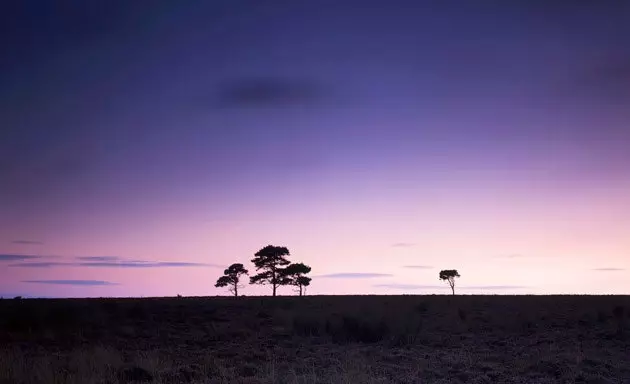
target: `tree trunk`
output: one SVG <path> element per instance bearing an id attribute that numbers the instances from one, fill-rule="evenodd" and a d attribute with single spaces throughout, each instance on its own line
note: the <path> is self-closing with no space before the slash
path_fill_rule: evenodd
<path id="1" fill-rule="evenodd" d="M 299 289 L 299 295 L 300 297 L 303 296 L 303 288 L 300 284 Z"/>
<path id="2" fill-rule="evenodd" d="M 238 286 L 236 283 L 234 286 L 234 296 L 237 297 L 238 295 Z"/>
<path id="3" fill-rule="evenodd" d="M 273 292 L 272 296 L 275 297 L 276 295 L 276 290 L 277 286 L 274 282 L 273 287 Z"/>
<path id="4" fill-rule="evenodd" d="M 454 285 L 451 286 L 452 290 L 452 295 L 455 295 Z"/>

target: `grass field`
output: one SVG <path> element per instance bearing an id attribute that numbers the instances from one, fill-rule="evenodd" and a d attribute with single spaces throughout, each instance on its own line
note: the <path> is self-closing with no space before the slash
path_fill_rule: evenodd
<path id="1" fill-rule="evenodd" d="M 313 296 L 309 297 L 279 297 L 38 300 L 0 300 L 0 383 L 257 383 L 630 383 L 630 296 Z"/>

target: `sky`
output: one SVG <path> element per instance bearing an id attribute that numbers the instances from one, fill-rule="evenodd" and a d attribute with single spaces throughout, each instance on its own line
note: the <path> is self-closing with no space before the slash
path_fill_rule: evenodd
<path id="1" fill-rule="evenodd" d="M 119 1 L 3 2 L 0 10 L 0 296 L 77 297 L 123 296 L 226 295 L 213 284 L 227 266 L 238 261 L 255 274 L 251 258 L 267 244 L 289 247 L 291 261 L 311 265 L 313 281 L 306 294 L 450 294 L 449 286 L 438 279 L 440 269 L 458 269 L 457 292 L 465 294 L 627 294 L 630 250 L 630 3 L 617 1 L 373 1 L 156 1 L 152 3 Z M 241 292 L 247 295 L 268 295 L 270 286 L 247 286 Z M 295 294 L 285 286 L 279 294 Z"/>

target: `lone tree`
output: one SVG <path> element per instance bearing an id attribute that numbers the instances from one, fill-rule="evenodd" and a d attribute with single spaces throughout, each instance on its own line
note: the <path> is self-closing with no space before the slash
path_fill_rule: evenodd
<path id="1" fill-rule="evenodd" d="M 236 263 L 231 265 L 226 269 L 224 271 L 224 275 L 219 278 L 216 283 L 214 287 L 229 287 L 229 291 L 234 294 L 235 297 L 238 296 L 238 289 L 243 286 L 239 284 L 241 276 L 248 274 L 248 270 L 244 268 L 243 264 Z"/>
<path id="2" fill-rule="evenodd" d="M 311 272 L 311 267 L 306 265 L 302 263 L 295 263 L 289 265 L 281 271 L 282 283 L 288 285 L 292 285 L 296 287 L 296 291 L 299 291 L 299 296 L 303 296 L 305 289 L 305 287 L 309 286 L 312 279 L 306 276 L 305 275 Z"/>
<path id="3" fill-rule="evenodd" d="M 447 281 L 452 290 L 452 294 L 455 295 L 455 278 L 457 278 L 461 277 L 458 272 L 457 270 L 441 270 L 439 274 L 439 279 Z"/>
<path id="4" fill-rule="evenodd" d="M 272 285 L 272 295 L 276 297 L 276 291 L 278 286 L 287 284 L 287 279 L 282 276 L 283 267 L 291 263 L 286 258 L 286 256 L 291 256 L 289 250 L 285 247 L 267 245 L 255 254 L 255 258 L 251 260 L 254 264 L 257 271 L 263 271 L 251 277 L 250 278 L 250 284 L 268 284 Z"/>

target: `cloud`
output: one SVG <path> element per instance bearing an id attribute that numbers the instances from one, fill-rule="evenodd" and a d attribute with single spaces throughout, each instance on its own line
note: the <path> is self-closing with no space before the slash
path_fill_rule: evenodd
<path id="1" fill-rule="evenodd" d="M 406 242 L 397 242 L 399 243 L 394 243 L 390 246 L 397 248 L 405 248 L 412 247 L 416 245 L 416 243 Z"/>
<path id="2" fill-rule="evenodd" d="M 150 268 L 173 267 L 219 267 L 218 265 L 214 264 L 187 262 L 159 262 L 137 261 L 130 261 L 124 262 L 90 262 L 74 263 L 74 265 L 85 267 L 121 268 Z"/>
<path id="3" fill-rule="evenodd" d="M 374 278 L 386 277 L 390 277 L 394 275 L 389 274 L 379 273 L 332 273 L 334 274 L 329 274 L 313 276 L 319 278 L 328 278 L 351 279 Z"/>
<path id="4" fill-rule="evenodd" d="M 402 267 L 404 268 L 413 269 L 431 269 L 435 268 L 433 266 L 423 265 L 406 265 Z"/>
<path id="5" fill-rule="evenodd" d="M 582 91 L 587 92 L 590 96 L 599 97 L 609 100 L 624 100 L 630 98 L 630 54 L 618 54 L 600 58 L 584 68 L 582 72 L 576 76 L 575 82 Z"/>
<path id="6" fill-rule="evenodd" d="M 31 245 L 43 245 L 44 243 L 40 241 L 24 240 L 15 240 L 11 242 L 12 244 Z"/>
<path id="7" fill-rule="evenodd" d="M 605 267 L 603 268 L 594 268 L 593 271 L 608 272 L 614 272 L 621 271 L 625 271 L 625 269 L 623 268 Z"/>
<path id="8" fill-rule="evenodd" d="M 22 283 L 44 284 L 61 285 L 89 286 L 106 286 L 117 285 L 119 284 L 106 281 L 96 280 L 26 280 Z"/>
<path id="9" fill-rule="evenodd" d="M 0 254 L 0 261 L 22 261 L 42 258 L 41 256 L 29 255 L 6 254 L 5 254 Z"/>
<path id="10" fill-rule="evenodd" d="M 37 268 L 49 268 L 63 266 L 70 266 L 74 265 L 72 263 L 54 262 L 27 262 L 23 263 L 20 263 L 10 264 L 9 267 L 16 267 Z"/>
<path id="11" fill-rule="evenodd" d="M 225 267 L 216 264 L 189 262 L 159 262 L 135 260 L 124 260 L 120 258 L 111 256 L 85 256 L 81 257 L 76 257 L 77 260 L 88 260 L 90 261 L 68 262 L 25 262 L 10 264 L 9 267 L 36 268 L 74 267 L 107 268 L 157 268 L 180 267 L 212 267 L 221 268 Z M 23 259 L 14 259 L 11 261 L 23 261 Z"/>
<path id="12" fill-rule="evenodd" d="M 374 287 L 381 288 L 397 289 L 406 290 L 413 290 L 434 289 L 440 289 L 446 287 L 442 285 L 424 285 L 408 284 L 390 283 L 388 284 L 377 284 L 373 285 Z"/>
<path id="13" fill-rule="evenodd" d="M 494 256 L 494 258 L 505 259 L 512 259 L 521 258 L 525 258 L 526 256 L 522 254 L 515 253 L 513 254 L 507 254 Z"/>
<path id="14" fill-rule="evenodd" d="M 244 107 L 259 106 L 270 107 L 293 105 L 313 102 L 320 97 L 320 90 L 315 85 L 305 81 L 284 78 L 264 77 L 258 77 L 254 78 L 244 78 L 231 81 L 221 84 L 217 96 L 219 107 Z"/>
<path id="15" fill-rule="evenodd" d="M 415 284 L 393 283 L 388 283 L 384 284 L 376 284 L 372 286 L 379 288 L 383 288 L 405 290 L 425 290 L 440 289 L 449 288 L 447 284 L 441 285 L 423 285 Z M 465 290 L 467 289 L 478 290 L 476 289 L 485 290 L 505 290 L 518 289 L 531 288 L 526 286 L 510 285 L 474 285 L 470 286 L 456 286 L 456 289 L 461 289 Z"/>
<path id="16" fill-rule="evenodd" d="M 510 285 L 479 285 L 475 286 L 463 286 L 457 287 L 455 288 L 466 289 L 477 289 L 498 290 L 521 289 L 532 288 L 528 286 Z"/>
<path id="17" fill-rule="evenodd" d="M 99 261 L 104 262 L 120 260 L 120 258 L 115 256 L 80 256 L 75 258 L 78 260 L 91 261 Z"/>

